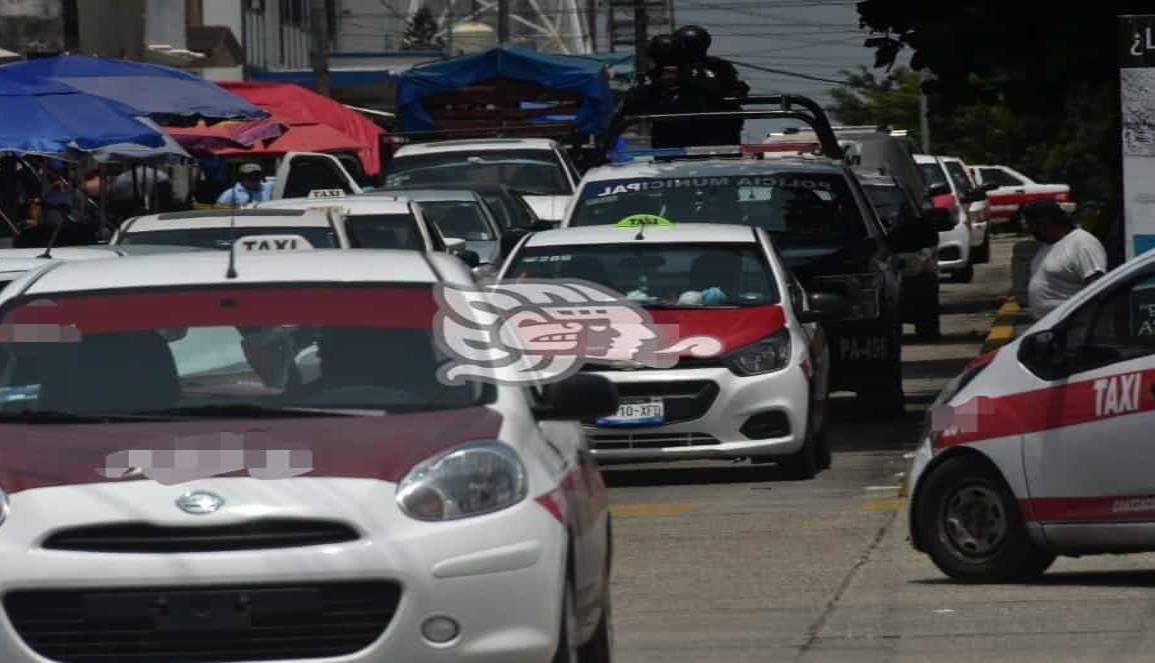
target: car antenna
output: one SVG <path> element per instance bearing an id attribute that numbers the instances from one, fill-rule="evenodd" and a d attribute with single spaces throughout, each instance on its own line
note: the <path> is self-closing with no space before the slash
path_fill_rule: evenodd
<path id="1" fill-rule="evenodd" d="M 44 259 L 52 259 L 51 252 L 54 247 L 60 232 L 67 220 L 63 218 L 61 218 L 53 232 L 45 248 L 45 252 L 36 257 Z"/>
<path id="2" fill-rule="evenodd" d="M 635 240 L 645 240 L 644 231 L 646 224 L 643 223 L 639 223 L 638 232 L 636 236 L 635 235 Z"/>
<path id="3" fill-rule="evenodd" d="M 236 279 L 238 275 L 235 266 L 235 251 L 236 237 L 235 214 L 236 204 L 235 201 L 230 214 L 230 240 L 228 266 L 225 274 L 226 279 Z"/>

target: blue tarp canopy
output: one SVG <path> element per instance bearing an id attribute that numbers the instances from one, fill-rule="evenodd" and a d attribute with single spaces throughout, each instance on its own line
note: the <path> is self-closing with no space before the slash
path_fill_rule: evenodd
<path id="1" fill-rule="evenodd" d="M 109 145 L 130 144 L 159 148 L 165 145 L 163 134 L 136 119 L 131 108 L 103 98 L 92 96 L 55 81 L 26 77 L 0 68 L 0 148 L 0 152 L 9 152 L 60 155 L 76 150 L 92 151 Z"/>
<path id="2" fill-rule="evenodd" d="M 549 54 L 518 47 L 502 46 L 480 53 L 462 56 L 414 68 L 399 75 L 397 80 L 398 124 L 402 132 L 430 131 L 437 128 L 421 103 L 422 98 L 448 92 L 497 77 L 535 83 L 545 87 L 580 94 L 583 99 L 575 120 L 577 131 L 584 134 L 598 133 L 607 126 L 613 110 L 613 101 L 604 64 L 595 58 Z"/>
<path id="3" fill-rule="evenodd" d="M 4 65 L 1 69 L 29 77 L 46 78 L 60 82 L 92 95 L 117 101 L 133 108 L 136 115 L 147 115 L 158 121 L 173 117 L 200 117 L 212 119 L 261 119 L 269 116 L 261 108 L 207 80 L 174 68 L 122 60 L 69 55 L 30 60 Z"/>

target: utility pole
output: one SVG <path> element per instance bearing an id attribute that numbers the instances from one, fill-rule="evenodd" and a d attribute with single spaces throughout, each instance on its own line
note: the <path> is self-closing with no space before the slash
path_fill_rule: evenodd
<path id="1" fill-rule="evenodd" d="M 927 97 L 922 88 L 923 83 L 927 80 L 926 70 L 924 68 L 919 75 L 919 117 L 920 127 L 919 131 L 920 135 L 921 149 L 924 154 L 931 154 L 930 141 L 930 133 L 928 117 L 928 102 Z"/>
<path id="2" fill-rule="evenodd" d="M 509 0 L 498 0 L 497 4 L 498 12 L 498 40 L 501 45 L 505 45 L 509 43 L 510 39 L 510 28 L 509 5 Z"/>
<path id="3" fill-rule="evenodd" d="M 634 34 L 635 56 L 635 71 L 639 74 L 647 70 L 646 54 L 648 42 L 648 17 L 646 0 L 633 0 L 634 12 Z"/>
<path id="4" fill-rule="evenodd" d="M 311 42 L 310 56 L 317 93 L 327 97 L 331 95 L 329 75 L 329 33 L 327 0 L 310 0 L 310 22 Z"/>

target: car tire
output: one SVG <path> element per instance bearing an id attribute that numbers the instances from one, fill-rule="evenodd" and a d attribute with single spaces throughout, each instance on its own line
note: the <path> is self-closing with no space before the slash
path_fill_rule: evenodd
<path id="1" fill-rule="evenodd" d="M 971 456 L 959 456 L 945 461 L 930 472 L 914 506 L 916 522 L 926 551 L 939 569 L 953 579 L 973 583 L 1019 581 L 1040 575 L 1055 561 L 1055 555 L 1039 549 L 1029 536 L 1016 499 L 997 470 L 985 460 Z"/>
<path id="2" fill-rule="evenodd" d="M 576 613 L 576 597 L 572 579 L 567 572 L 563 595 L 562 613 L 559 627 L 558 642 L 552 663 L 581 663 L 579 648 L 576 641 L 578 628 Z"/>
<path id="3" fill-rule="evenodd" d="M 610 599 L 609 579 L 607 577 L 601 617 L 592 637 L 578 649 L 578 660 L 582 663 L 612 663 L 614 643 L 612 620 L 612 603 Z"/>
<path id="4" fill-rule="evenodd" d="M 989 227 L 985 234 L 984 239 L 982 244 L 972 250 L 972 262 L 976 264 L 988 264 L 990 261 L 990 232 Z"/>
<path id="5" fill-rule="evenodd" d="M 798 451 L 780 458 L 777 465 L 789 480 L 806 480 L 813 479 L 819 471 L 819 459 L 814 439 L 808 435 Z"/>

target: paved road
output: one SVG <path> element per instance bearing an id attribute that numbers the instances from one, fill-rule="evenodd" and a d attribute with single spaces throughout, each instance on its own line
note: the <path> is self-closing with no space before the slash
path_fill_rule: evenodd
<path id="1" fill-rule="evenodd" d="M 933 344 L 909 344 L 904 349 L 908 418 L 886 422 L 858 420 L 848 407 L 840 407 L 833 435 L 836 452 L 833 468 L 810 482 L 783 481 L 771 466 L 717 463 L 607 468 L 615 519 L 616 558 L 614 592 L 618 660 L 625 663 L 828 661 L 1155 661 L 1155 555 L 1062 559 L 1042 581 L 1030 585 L 968 586 L 948 582 L 927 559 L 909 549 L 898 488 L 921 416 L 943 383 L 978 353 L 994 313 L 1009 287 L 1009 240 L 996 242 L 990 266 L 979 266 L 973 284 L 944 286 L 944 339 Z"/>

